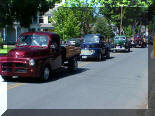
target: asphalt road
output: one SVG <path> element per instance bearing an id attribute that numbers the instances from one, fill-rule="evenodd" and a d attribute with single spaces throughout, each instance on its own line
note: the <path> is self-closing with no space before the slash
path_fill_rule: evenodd
<path id="1" fill-rule="evenodd" d="M 148 48 L 137 48 L 132 50 L 132 52 L 128 53 L 112 53 L 111 59 L 99 62 L 93 61 L 87 61 L 79 62 L 79 69 L 77 73 L 69 73 L 65 69 L 55 74 L 55 80 L 45 83 L 41 83 L 35 80 L 25 79 L 13 79 L 12 82 L 8 82 L 8 109 L 143 109 L 147 108 L 148 98 Z"/>

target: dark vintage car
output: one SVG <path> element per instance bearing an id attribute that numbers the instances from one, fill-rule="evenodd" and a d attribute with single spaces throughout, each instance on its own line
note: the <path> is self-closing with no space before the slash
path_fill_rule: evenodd
<path id="1" fill-rule="evenodd" d="M 131 46 L 134 47 L 141 47 L 145 48 L 147 45 L 146 39 L 140 34 L 135 34 L 133 38 L 133 40 L 131 40 Z"/>
<path id="2" fill-rule="evenodd" d="M 130 43 L 125 35 L 121 35 L 121 36 L 118 35 L 114 37 L 114 46 L 113 50 L 114 52 L 121 51 L 125 51 L 130 52 Z"/>
<path id="3" fill-rule="evenodd" d="M 104 58 L 110 58 L 110 51 L 108 46 L 106 46 L 105 42 L 104 44 L 104 39 L 102 35 L 96 34 L 88 34 L 86 35 L 85 35 L 83 39 L 83 43 L 81 47 L 81 51 L 80 58 L 83 59 L 94 58 L 98 60 L 99 61 L 101 61 L 103 57 Z"/>
<path id="4" fill-rule="evenodd" d="M 37 77 L 45 81 L 46 81 L 53 77 L 51 76 L 51 72 L 58 69 L 63 66 L 67 66 L 71 71 L 73 71 L 77 70 L 78 66 L 77 61 L 77 57 L 79 56 L 80 52 L 80 48 L 76 48 L 73 46 L 61 46 L 60 43 L 60 39 L 58 34 L 49 32 L 28 32 L 20 35 L 16 44 L 16 48 L 10 50 L 7 56 L 0 57 L 0 74 L 4 80 L 8 80 L 14 76 L 21 77 Z"/>

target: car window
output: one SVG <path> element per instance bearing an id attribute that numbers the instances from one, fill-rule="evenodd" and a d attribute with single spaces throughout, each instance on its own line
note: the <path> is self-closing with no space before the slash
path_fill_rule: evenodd
<path id="1" fill-rule="evenodd" d="M 43 47 L 48 46 L 48 36 L 42 35 L 24 35 L 20 37 L 18 42 L 17 43 L 18 46 L 38 46 Z"/>
<path id="2" fill-rule="evenodd" d="M 100 39 L 99 36 L 95 35 L 86 35 L 84 38 L 83 42 L 88 43 L 99 43 Z"/>

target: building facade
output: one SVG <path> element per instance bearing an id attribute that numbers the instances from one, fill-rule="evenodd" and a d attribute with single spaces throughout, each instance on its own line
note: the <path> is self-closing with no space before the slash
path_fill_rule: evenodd
<path id="1" fill-rule="evenodd" d="M 63 0 L 60 4 L 56 4 L 54 8 L 53 9 L 49 9 L 49 11 L 44 14 L 45 15 L 40 16 L 38 11 L 37 15 L 37 19 L 33 20 L 35 19 L 32 19 L 32 23 L 29 28 L 24 28 L 19 25 L 21 24 L 17 22 L 16 21 L 12 27 L 8 26 L 3 27 L 5 28 L 0 28 L 0 32 L 3 38 L 4 42 L 4 43 L 9 44 L 15 44 L 19 35 L 22 33 L 27 32 L 45 31 L 54 31 L 54 28 L 50 22 L 50 18 L 52 17 L 52 11 L 56 9 L 58 7 L 62 5 L 65 1 Z"/>

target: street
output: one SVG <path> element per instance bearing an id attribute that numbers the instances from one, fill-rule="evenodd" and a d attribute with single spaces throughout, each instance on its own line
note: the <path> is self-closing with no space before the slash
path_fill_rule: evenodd
<path id="1" fill-rule="evenodd" d="M 79 69 L 77 73 L 71 74 L 64 69 L 62 72 L 56 73 L 54 77 L 55 79 L 52 81 L 44 83 L 37 82 L 36 80 L 32 81 L 29 79 L 13 79 L 13 81 L 8 83 L 8 109 L 146 109 L 148 101 L 148 48 L 132 48 L 130 53 L 111 53 L 111 59 L 99 62 L 95 61 L 79 61 Z"/>

